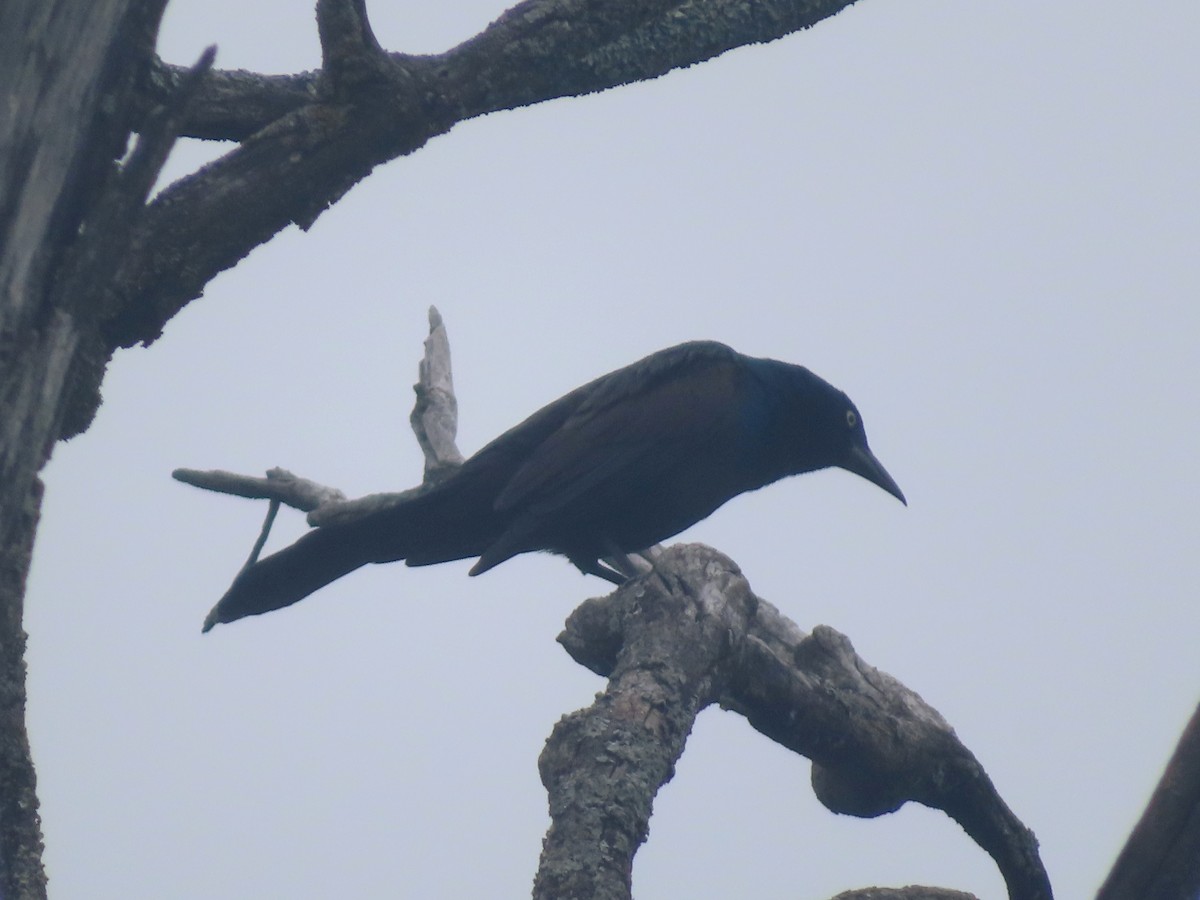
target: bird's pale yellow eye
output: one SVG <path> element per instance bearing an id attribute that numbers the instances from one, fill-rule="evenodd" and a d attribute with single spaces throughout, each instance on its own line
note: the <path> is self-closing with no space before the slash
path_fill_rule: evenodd
<path id="1" fill-rule="evenodd" d="M 857 413 L 852 409 L 846 410 L 846 421 L 848 428 L 855 429 L 858 424 L 858 418 Z"/>

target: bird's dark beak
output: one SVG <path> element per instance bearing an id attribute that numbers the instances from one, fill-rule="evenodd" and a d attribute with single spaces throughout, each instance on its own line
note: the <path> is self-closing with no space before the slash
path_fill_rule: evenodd
<path id="1" fill-rule="evenodd" d="M 860 476 L 874 484 L 895 497 L 907 506 L 907 501 L 898 485 L 878 460 L 866 446 L 853 446 L 844 461 L 840 463 L 840 467 Z"/>

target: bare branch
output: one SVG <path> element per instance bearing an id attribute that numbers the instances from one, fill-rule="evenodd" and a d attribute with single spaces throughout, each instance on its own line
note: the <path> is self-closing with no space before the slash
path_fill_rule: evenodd
<path id="1" fill-rule="evenodd" d="M 463 463 L 463 457 L 456 445 L 457 421 L 457 404 L 453 384 L 450 350 L 447 332 L 438 310 L 431 306 L 429 310 L 430 332 L 424 343 L 425 354 L 419 365 L 419 379 L 414 388 L 417 398 L 409 420 L 425 457 L 425 483 L 435 483 L 443 479 Z"/>
<path id="2" fill-rule="evenodd" d="M 305 229 L 378 164 L 415 151 L 459 122 L 494 111 L 592 92 L 661 75 L 672 69 L 701 62 L 737 46 L 776 39 L 837 13 L 853 0 L 763 0 L 753 4 L 724 0 L 529 0 L 512 8 L 479 35 L 440 56 L 376 55 L 363 7 L 357 0 L 327 0 L 321 4 L 323 45 L 330 72 L 256 84 L 246 73 L 219 73 L 214 82 L 243 100 L 225 114 L 208 104 L 198 111 L 194 132 L 244 137 L 241 145 L 203 170 L 168 187 L 150 206 L 113 292 L 114 304 L 105 332 L 109 350 L 156 339 L 165 323 L 200 292 L 208 281 L 292 222 Z M 277 119 L 267 120 L 272 110 L 288 110 Z M 326 75 L 333 89 L 321 91 Z"/>
<path id="3" fill-rule="evenodd" d="M 1145 811 L 1130 836 L 1097 896 L 1097 900 L 1140 900 L 1144 898 L 1194 898 L 1200 895 L 1200 791 L 1200 706 L 1192 716 Z"/>
<path id="4" fill-rule="evenodd" d="M 419 365 L 419 379 L 414 388 L 417 398 L 409 421 L 425 455 L 425 472 L 422 484 L 405 492 L 374 494 L 348 501 L 342 491 L 297 476 L 281 468 L 269 469 L 265 478 L 215 470 L 176 469 L 171 475 L 178 481 L 207 490 L 253 499 L 267 499 L 308 513 L 308 522 L 313 527 L 348 522 L 404 502 L 430 488 L 462 464 L 463 458 L 456 447 L 457 405 L 452 379 L 449 343 L 444 324 L 436 308 L 429 309 L 430 333 L 425 342 L 425 354 Z M 260 550 L 270 526 L 271 516 L 260 538 Z M 251 553 L 251 563 L 257 558 L 257 553 Z"/>
<path id="5" fill-rule="evenodd" d="M 172 472 L 172 477 L 181 482 L 203 489 L 251 499 L 268 499 L 302 511 L 308 512 L 328 504 L 344 501 L 346 496 L 340 491 L 297 476 L 281 468 L 274 468 L 268 471 L 265 478 L 247 476 L 220 470 L 205 471 L 180 468 Z"/>
<path id="6" fill-rule="evenodd" d="M 814 761 L 814 790 L 831 810 L 861 816 L 881 815 L 912 799 L 951 814 L 997 862 L 1014 900 L 1050 900 L 1051 890 L 1033 838 L 1002 801 L 981 766 L 941 716 L 912 691 L 859 659 L 847 638 L 822 625 L 807 636 L 769 604 L 754 596 L 733 562 L 700 544 L 666 548 L 656 561 L 654 574 L 629 583 L 608 597 L 589 600 L 572 614 L 559 640 L 577 661 L 610 679 L 609 687 L 593 707 L 560 722 L 543 755 L 542 774 L 551 796 L 552 826 L 545 843 L 537 896 L 629 896 L 609 890 L 594 892 L 582 882 L 599 871 L 608 879 L 627 878 L 637 846 L 644 838 L 652 796 L 671 773 L 698 710 L 714 703 L 743 714 L 758 731 Z M 602 814 L 616 807 L 621 816 Z M 573 869 L 572 859 L 588 860 Z M 580 795 L 586 789 L 604 796 Z"/>
<path id="7" fill-rule="evenodd" d="M 211 140 L 242 141 L 271 123 L 316 101 L 320 72 L 305 72 L 292 75 L 266 75 L 240 70 L 213 70 L 199 87 L 179 126 L 179 136 Z M 154 106 L 163 104 L 187 72 L 185 68 L 167 64 L 156 58 L 148 70 L 135 111 L 141 110 L 139 118 L 144 118 Z"/>
<path id="8" fill-rule="evenodd" d="M 364 0 L 319 0 L 315 6 L 323 58 L 323 73 L 330 81 L 335 92 L 344 92 L 372 81 L 381 82 L 385 80 L 385 56 L 370 26 Z"/>
<path id="9" fill-rule="evenodd" d="M 947 812 L 995 860 L 1009 888 L 1010 898 L 1051 898 L 1050 884 L 1037 852 L 1037 840 L 1004 803 L 981 765 L 940 715 L 917 695 L 892 677 L 873 668 L 857 657 L 848 639 L 823 625 L 796 645 L 771 645 L 777 628 L 766 629 L 767 641 L 753 627 L 742 650 L 741 664 L 721 705 L 743 713 L 754 727 L 777 742 L 814 760 L 812 782 L 817 798 L 833 811 L 867 818 L 894 811 L 909 800 Z M 771 607 L 759 620 L 768 623 L 779 614 Z"/>
<path id="10" fill-rule="evenodd" d="M 587 601 L 571 615 L 559 640 L 576 661 L 610 678 L 607 689 L 590 708 L 567 715 L 555 727 L 539 760 L 539 772 L 548 792 L 552 824 L 545 837 L 533 898 L 629 898 L 633 856 L 647 836 L 653 796 L 671 776 L 698 711 L 717 700 L 720 659 L 728 650 L 728 629 L 745 624 L 728 622 L 724 610 L 735 616 L 743 615 L 750 595 L 747 584 L 731 561 L 689 545 L 670 548 L 658 560 L 655 574 L 629 583 L 608 597 Z"/>
<path id="11" fill-rule="evenodd" d="M 208 46 L 194 65 L 177 79 L 174 88 L 161 105 L 151 111 L 143 123 L 136 145 L 121 171 L 122 193 L 127 197 L 126 205 L 130 207 L 144 203 L 176 140 L 187 109 L 212 68 L 216 54 L 216 46 Z"/>
<path id="12" fill-rule="evenodd" d="M 145 121 L 143 131 L 123 165 L 113 167 L 78 229 L 78 238 L 63 257 L 53 288 L 56 297 L 51 306 L 60 315 L 67 310 L 89 326 L 83 330 L 83 344 L 74 363 L 74 392 L 62 418 L 60 437 L 68 438 L 85 430 L 99 404 L 99 385 L 108 353 L 95 327 L 112 308 L 112 295 L 106 291 L 127 255 L 128 245 L 136 231 L 149 194 L 177 138 L 179 124 L 192 98 L 211 68 L 216 52 L 211 46 L 204 51 L 197 63 L 180 78 L 173 93 Z"/>
<path id="13" fill-rule="evenodd" d="M 889 888 L 873 887 L 841 892 L 831 900 L 978 900 L 976 895 L 949 889 L 923 886 L 909 886 L 900 888 Z"/>

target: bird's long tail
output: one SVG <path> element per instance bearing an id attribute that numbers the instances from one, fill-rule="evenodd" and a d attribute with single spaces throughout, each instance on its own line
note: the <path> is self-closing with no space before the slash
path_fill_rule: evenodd
<path id="1" fill-rule="evenodd" d="M 324 586 L 366 564 L 377 560 L 378 550 L 374 536 L 353 525 L 330 525 L 315 529 L 291 545 L 250 565 L 242 571 L 205 620 L 203 631 L 207 633 L 215 624 L 231 622 L 246 616 L 262 614 L 294 604 Z"/>
<path id="2" fill-rule="evenodd" d="M 276 610 L 294 604 L 331 582 L 367 564 L 407 560 L 409 565 L 427 565 L 481 555 L 504 526 L 492 510 L 490 498 L 494 493 L 485 480 L 481 489 L 479 479 L 465 470 L 460 475 L 427 492 L 399 504 L 370 513 L 350 522 L 320 526 L 289 546 L 246 567 L 206 618 L 203 629 L 207 633 L 214 625 Z"/>

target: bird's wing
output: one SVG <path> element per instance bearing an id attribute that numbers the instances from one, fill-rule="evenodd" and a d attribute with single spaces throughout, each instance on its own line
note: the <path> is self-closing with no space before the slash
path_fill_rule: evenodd
<path id="1" fill-rule="evenodd" d="M 682 462 L 692 451 L 734 431 L 740 418 L 744 370 L 740 355 L 722 344 L 696 342 L 659 353 L 585 386 L 575 410 L 537 446 L 525 463 L 516 470 L 496 500 L 496 510 L 520 510 L 537 514 L 552 511 L 613 478 L 647 479 Z"/>

